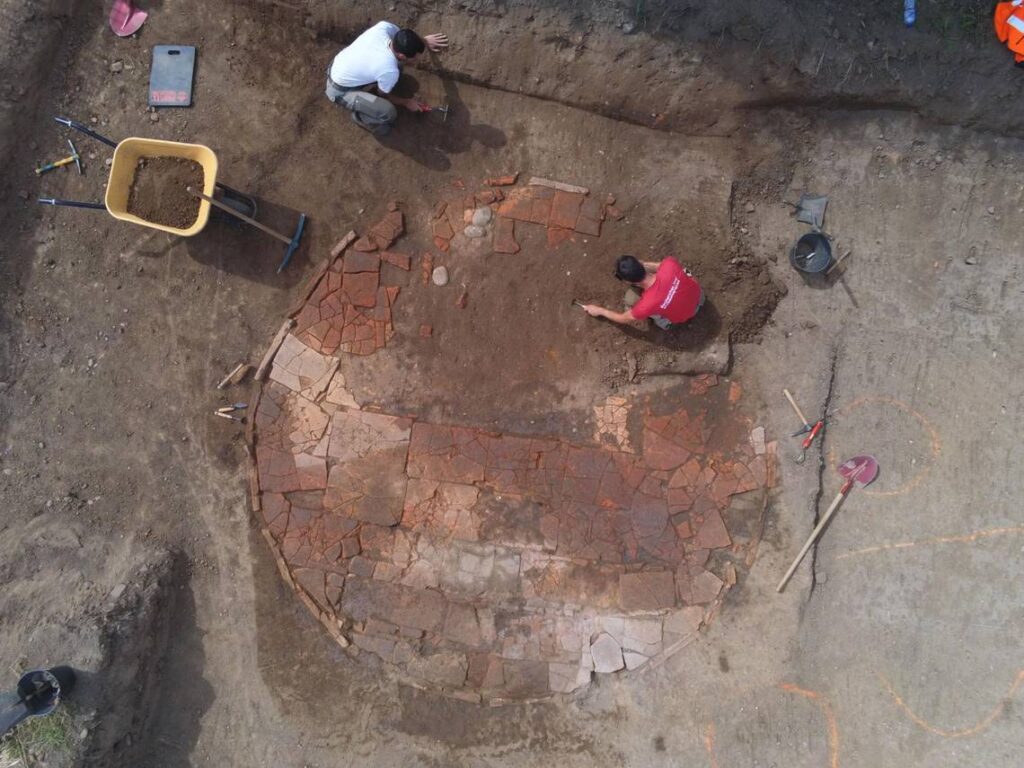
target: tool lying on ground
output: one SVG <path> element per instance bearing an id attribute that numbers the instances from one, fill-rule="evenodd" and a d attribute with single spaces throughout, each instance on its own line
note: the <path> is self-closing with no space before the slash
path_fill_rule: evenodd
<path id="1" fill-rule="evenodd" d="M 215 199 L 203 193 L 196 191 L 189 187 L 188 191 L 194 196 L 222 210 L 232 216 L 253 226 L 267 234 L 274 237 L 288 246 L 284 257 L 277 270 L 278 274 L 285 268 L 300 245 L 306 221 L 306 214 L 301 213 L 295 232 L 291 238 L 285 236 L 250 217 Z"/>
<path id="2" fill-rule="evenodd" d="M 795 462 L 801 465 L 806 459 L 806 452 L 822 429 L 824 425 L 824 416 L 813 425 L 808 421 L 799 407 L 789 390 L 784 388 L 783 392 L 797 414 L 804 426 L 791 436 L 795 437 L 806 434 L 808 436 L 803 440 L 801 453 L 796 457 Z"/>
<path id="3" fill-rule="evenodd" d="M 809 549 L 820 536 L 834 513 L 846 495 L 855 484 L 859 488 L 864 488 L 875 480 L 880 470 L 876 459 L 869 455 L 860 455 L 850 459 L 842 464 L 837 471 L 845 480 L 839 491 L 826 512 L 814 529 L 796 558 L 778 585 L 777 592 L 781 592 L 784 588 Z"/>
<path id="4" fill-rule="evenodd" d="M 221 418 L 238 422 L 243 423 L 245 422 L 245 418 L 231 415 L 229 412 L 225 412 L 223 409 L 219 409 L 212 414 Z"/>
<path id="5" fill-rule="evenodd" d="M 246 403 L 235 403 L 229 406 L 218 408 L 217 411 L 219 413 L 231 413 L 238 410 L 244 410 L 248 407 Z"/>
<path id="6" fill-rule="evenodd" d="M 55 116 L 57 122 L 87 135 L 115 149 L 103 203 L 57 199 L 50 197 L 40 197 L 36 202 L 48 205 L 105 210 L 116 219 L 186 237 L 194 236 L 203 230 L 211 217 L 231 222 L 240 219 L 280 239 L 289 246 L 277 270 L 278 274 L 285 268 L 299 246 L 306 222 L 306 215 L 301 213 L 296 231 L 290 239 L 256 221 L 257 209 L 256 201 L 251 197 L 217 181 L 218 161 L 212 150 L 204 145 L 132 137 L 116 142 L 99 134 L 76 120 Z M 161 157 L 180 158 L 194 162 L 202 167 L 203 175 L 202 199 L 194 222 L 187 228 L 171 227 L 144 219 L 128 212 L 128 202 L 139 160 Z M 225 218 L 218 213 L 223 210 L 231 215 Z"/>
<path id="7" fill-rule="evenodd" d="M 69 138 L 67 142 L 71 151 L 71 155 L 62 159 L 46 164 L 39 168 L 35 169 L 36 176 L 41 175 L 55 169 L 68 165 L 73 162 L 76 165 L 80 175 L 84 175 L 80 160 L 80 155 L 72 142 Z"/>
<path id="8" fill-rule="evenodd" d="M 109 17 L 109 24 L 113 32 L 120 37 L 127 37 L 138 31 L 146 20 L 148 13 L 137 9 L 131 0 L 114 0 Z"/>
<path id="9" fill-rule="evenodd" d="M 829 200 L 828 196 L 819 196 L 802 192 L 799 202 L 795 204 L 788 202 L 784 203 L 794 208 L 797 221 L 810 224 L 815 232 L 821 231 L 824 223 L 825 214 Z"/>
<path id="10" fill-rule="evenodd" d="M 76 678 L 75 671 L 66 665 L 43 670 L 33 670 L 21 676 L 14 691 L 0 693 L 0 737 L 29 717 L 39 717 L 48 715 L 56 709 L 62 697 L 70 693 L 75 684 Z"/>

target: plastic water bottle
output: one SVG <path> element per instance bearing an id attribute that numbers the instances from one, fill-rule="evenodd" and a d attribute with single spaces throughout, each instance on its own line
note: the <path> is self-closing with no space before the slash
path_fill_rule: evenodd
<path id="1" fill-rule="evenodd" d="M 904 0 L 904 20 L 905 26 L 910 27 L 914 25 L 916 21 L 916 0 Z"/>

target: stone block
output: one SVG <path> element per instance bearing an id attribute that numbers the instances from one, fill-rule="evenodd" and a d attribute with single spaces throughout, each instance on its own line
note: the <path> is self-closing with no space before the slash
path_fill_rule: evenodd
<path id="1" fill-rule="evenodd" d="M 590 650 L 596 672 L 605 674 L 614 672 L 624 668 L 624 661 L 620 645 L 612 636 L 603 632 L 591 645 Z"/>

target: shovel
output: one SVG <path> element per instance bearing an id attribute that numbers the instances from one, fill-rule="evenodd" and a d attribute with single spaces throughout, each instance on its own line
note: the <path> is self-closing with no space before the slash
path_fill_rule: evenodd
<path id="1" fill-rule="evenodd" d="M 113 32 L 120 37 L 126 37 L 130 36 L 139 30 L 148 17 L 148 13 L 137 9 L 131 0 L 114 0 L 109 17 L 109 23 Z"/>
<path id="2" fill-rule="evenodd" d="M 861 455 L 852 458 L 843 463 L 837 471 L 845 480 L 840 490 L 804 545 L 800 552 L 777 587 L 777 593 L 782 591 L 813 544 L 819 538 L 831 517 L 853 485 L 863 489 L 877 478 L 879 468 L 877 460 L 869 455 Z"/>

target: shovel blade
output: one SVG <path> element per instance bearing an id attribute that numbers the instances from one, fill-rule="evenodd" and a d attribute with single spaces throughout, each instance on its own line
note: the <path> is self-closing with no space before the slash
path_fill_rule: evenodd
<path id="1" fill-rule="evenodd" d="M 114 0 L 109 19 L 110 27 L 115 34 L 121 37 L 130 36 L 139 30 L 147 18 L 147 12 L 138 10 L 131 0 Z"/>
<path id="2" fill-rule="evenodd" d="M 852 480 L 856 488 L 863 488 L 870 484 L 876 479 L 879 472 L 879 466 L 877 460 L 871 455 L 859 455 L 849 459 L 839 466 L 837 471 L 845 480 Z"/>

